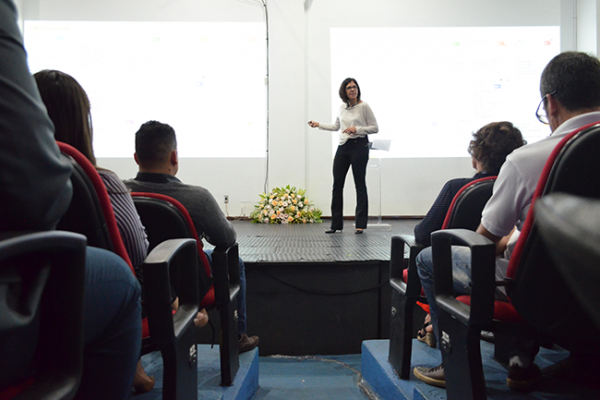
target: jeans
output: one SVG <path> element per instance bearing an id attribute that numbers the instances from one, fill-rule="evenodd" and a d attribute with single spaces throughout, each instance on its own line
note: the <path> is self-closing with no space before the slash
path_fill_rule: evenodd
<path id="1" fill-rule="evenodd" d="M 430 309 L 431 323 L 439 346 L 441 343 L 438 326 L 439 309 L 435 301 L 433 283 L 434 283 L 433 272 L 432 251 L 431 247 L 427 247 L 420 252 L 416 259 L 417 271 L 421 280 L 421 284 L 427 298 Z M 465 295 L 470 294 L 471 278 L 471 267 L 470 263 L 471 255 L 470 249 L 466 247 L 458 247 L 452 246 L 452 253 L 453 275 L 453 287 L 456 295 Z"/>
<path id="2" fill-rule="evenodd" d="M 366 183 L 366 170 L 369 157 L 369 140 L 365 137 L 356 139 L 349 139 L 345 144 L 338 147 L 334 160 L 333 167 L 333 176 L 334 180 L 333 184 L 331 208 L 332 218 L 331 229 L 339 230 L 343 230 L 343 190 L 347 173 L 351 165 L 352 167 L 357 198 L 355 214 L 355 224 L 357 229 L 363 229 L 367 227 L 368 213 L 368 201 Z"/>
<path id="3" fill-rule="evenodd" d="M 117 254 L 101 249 L 88 247 L 86 253 L 84 324 L 84 356 L 82 381 L 75 399 L 95 400 L 116 400 L 129 398 L 134 375 L 141 348 L 141 321 L 140 286 L 127 264 Z"/>
<path id="4" fill-rule="evenodd" d="M 238 336 L 247 333 L 246 296 L 246 283 L 245 266 L 242 259 L 239 257 L 239 269 L 240 289 L 237 298 L 238 324 Z M 204 250 L 212 269 L 212 254 L 213 250 L 212 249 L 208 250 Z"/>
<path id="5" fill-rule="evenodd" d="M 428 247 L 420 252 L 416 259 L 417 269 L 421 282 L 422 287 L 427 298 L 430 309 L 431 322 L 437 340 L 438 348 L 441 344 L 438 320 L 439 316 L 439 309 L 434 299 L 432 248 Z M 452 246 L 452 258 L 453 288 L 456 296 L 467 295 L 471 293 L 471 253 L 469 248 L 461 246 Z M 508 355 L 510 359 L 515 355 L 529 361 L 533 360 L 539 349 L 539 342 L 535 339 L 516 335 L 508 337 L 509 342 L 507 342 L 511 350 Z M 504 301 L 508 301 L 506 295 L 497 289 L 495 295 L 496 300 Z"/>

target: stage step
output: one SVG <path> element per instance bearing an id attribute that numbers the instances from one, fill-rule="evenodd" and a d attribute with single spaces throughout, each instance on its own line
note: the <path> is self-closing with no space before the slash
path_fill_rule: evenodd
<path id="1" fill-rule="evenodd" d="M 428 385 L 416 379 L 412 373 L 409 380 L 400 380 L 388 362 L 389 340 L 371 340 L 363 342 L 362 347 L 361 365 L 363 377 L 382 400 L 446 400 L 445 390 Z M 484 372 L 486 380 L 488 400 L 501 400 L 509 399 L 524 400 L 537 400 L 555 398 L 575 400 L 584 399 L 600 399 L 600 391 L 583 388 L 555 380 L 543 379 L 534 391 L 527 393 L 523 393 L 512 391 L 506 386 L 506 369 L 492 358 L 494 349 L 492 344 L 482 341 L 481 347 L 482 357 L 484 361 Z M 439 364 L 441 357 L 440 352 L 414 339 L 411 365 L 424 365 L 433 367 Z M 537 365 L 541 368 L 551 365 L 567 356 L 568 352 L 562 349 L 550 350 L 542 348 L 535 361 Z"/>
<path id="2" fill-rule="evenodd" d="M 259 379 L 259 356 L 258 348 L 240 355 L 240 366 L 232 387 L 220 387 L 220 373 L 219 346 L 215 345 L 211 350 L 211 345 L 198 345 L 198 399 L 217 400 L 248 400 L 252 398 L 258 389 Z M 154 389 L 147 393 L 139 395 L 133 394 L 131 398 L 137 400 L 162 400 L 162 388 L 163 364 L 160 352 L 153 352 L 142 357 L 142 363 L 148 375 L 154 375 L 156 382 Z"/>

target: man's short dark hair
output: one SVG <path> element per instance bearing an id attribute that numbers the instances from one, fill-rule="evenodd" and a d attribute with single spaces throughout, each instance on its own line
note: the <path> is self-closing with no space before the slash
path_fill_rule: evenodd
<path id="1" fill-rule="evenodd" d="M 177 149 L 175 131 L 171 126 L 152 120 L 141 125 L 135 136 L 135 142 L 137 158 L 139 164 L 144 167 L 156 167 L 161 165 L 167 161 L 170 156 L 171 152 Z"/>
<path id="2" fill-rule="evenodd" d="M 564 52 L 553 58 L 545 68 L 541 76 L 540 89 L 542 97 L 548 94 L 552 94 L 567 111 L 576 111 L 600 107 L 600 61 L 596 58 L 580 52 Z"/>

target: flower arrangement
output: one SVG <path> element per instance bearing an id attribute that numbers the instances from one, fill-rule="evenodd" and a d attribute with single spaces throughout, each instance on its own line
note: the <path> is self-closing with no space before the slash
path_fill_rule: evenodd
<path id="1" fill-rule="evenodd" d="M 268 194 L 263 193 L 259 195 L 261 199 L 250 215 L 254 223 L 288 224 L 311 223 L 318 223 L 322 222 L 321 218 L 322 212 L 311 203 L 305 195 L 305 190 L 297 188 L 288 186 L 279 188 L 275 188 Z"/>

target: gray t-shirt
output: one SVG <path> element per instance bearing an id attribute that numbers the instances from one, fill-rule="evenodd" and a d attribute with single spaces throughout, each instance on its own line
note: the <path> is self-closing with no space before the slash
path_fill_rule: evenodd
<path id="1" fill-rule="evenodd" d="M 232 225 L 226 218 L 212 194 L 205 188 L 185 184 L 175 177 L 167 174 L 139 172 L 135 179 L 124 180 L 125 185 L 133 192 L 148 192 L 161 194 L 172 197 L 177 200 L 188 210 L 200 238 L 205 238 L 211 245 L 228 247 L 236 243 L 236 233 Z"/>

